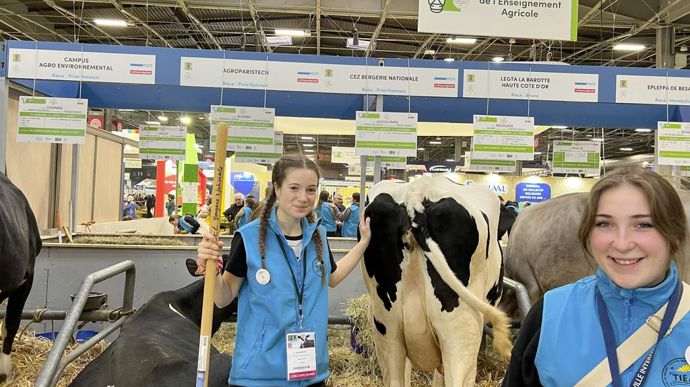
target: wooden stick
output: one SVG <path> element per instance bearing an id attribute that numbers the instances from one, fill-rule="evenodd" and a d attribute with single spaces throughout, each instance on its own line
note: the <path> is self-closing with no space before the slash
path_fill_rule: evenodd
<path id="1" fill-rule="evenodd" d="M 71 232 L 70 232 L 68 227 L 65 224 L 64 226 L 63 224 L 62 229 L 67 237 L 69 242 L 69 243 L 73 243 L 73 240 Z"/>
<path id="2" fill-rule="evenodd" d="M 199 345 L 199 350 L 197 370 L 196 387 L 208 387 L 208 376 L 210 364 L 210 352 L 214 303 L 214 293 L 216 277 L 217 273 L 216 268 L 217 263 L 215 258 L 206 260 L 206 265 L 202 310 Z M 221 198 L 222 192 L 225 162 L 226 158 L 228 125 L 224 122 L 220 122 L 217 128 L 214 177 L 213 179 L 211 209 L 210 210 L 210 231 L 217 242 L 219 237 L 220 231 Z"/>

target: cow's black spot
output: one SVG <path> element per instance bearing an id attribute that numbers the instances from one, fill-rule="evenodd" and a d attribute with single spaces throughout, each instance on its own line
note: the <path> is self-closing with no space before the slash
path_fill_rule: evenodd
<path id="1" fill-rule="evenodd" d="M 391 309 L 392 305 L 397 299 L 396 287 L 402 276 L 401 264 L 403 259 L 403 235 L 410 228 L 409 220 L 405 208 L 395 202 L 389 194 L 381 193 L 366 207 L 365 216 L 371 219 L 372 238 L 364 254 L 364 261 L 367 274 L 370 278 L 375 278 L 377 285 L 376 292 L 387 310 Z"/>
<path id="2" fill-rule="evenodd" d="M 415 221 L 420 226 L 412 230 L 420 246 L 422 244 L 421 238 L 427 233 L 428 237 L 438 244 L 451 270 L 460 281 L 466 286 L 469 280 L 471 259 L 478 245 L 479 236 L 476 222 L 465 208 L 452 198 L 444 198 L 436 202 L 425 201 L 425 209 L 424 214 L 416 214 Z M 442 304 L 442 309 L 449 312 L 459 305 L 458 295 L 442 279 L 434 267 L 428 261 L 427 269 L 430 276 L 435 295 Z"/>
<path id="3" fill-rule="evenodd" d="M 486 254 L 485 258 L 487 258 L 488 260 L 489 254 L 489 250 L 491 234 L 488 217 L 482 210 L 481 214 L 484 219 L 487 227 L 487 231 L 486 250 Z"/>
<path id="4" fill-rule="evenodd" d="M 386 328 L 384 324 L 380 322 L 375 318 L 374 319 L 374 323 L 377 330 L 381 335 L 385 335 L 386 333 Z"/>
<path id="5" fill-rule="evenodd" d="M 490 290 L 487 294 L 486 299 L 490 304 L 495 306 L 497 301 L 499 300 L 502 294 L 503 290 L 503 284 L 502 280 L 504 275 L 504 265 L 502 260 L 501 263 L 500 272 L 498 280 Z"/>
<path id="6" fill-rule="evenodd" d="M 498 233 L 497 237 L 500 241 L 506 232 L 510 235 L 510 232 L 514 223 L 516 220 L 516 213 L 511 209 L 509 209 L 502 204 L 501 203 L 500 208 L 498 228 Z"/>

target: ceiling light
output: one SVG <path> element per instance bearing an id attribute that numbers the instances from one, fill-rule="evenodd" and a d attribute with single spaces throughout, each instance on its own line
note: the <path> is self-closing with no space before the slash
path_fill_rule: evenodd
<path id="1" fill-rule="evenodd" d="M 119 112 L 132 112 L 135 110 L 133 109 L 118 109 Z"/>
<path id="2" fill-rule="evenodd" d="M 516 43 L 516 40 L 512 38 L 510 39 L 509 40 L 509 44 L 511 44 L 511 45 Z"/>
<path id="3" fill-rule="evenodd" d="M 314 137 L 306 136 L 301 136 L 300 139 L 305 140 L 314 140 Z"/>
<path id="4" fill-rule="evenodd" d="M 303 147 L 314 147 L 314 144 L 302 144 Z"/>
<path id="5" fill-rule="evenodd" d="M 436 50 L 432 49 L 427 49 L 424 51 L 424 55 L 434 55 L 436 54 Z"/>
<path id="6" fill-rule="evenodd" d="M 346 48 L 353 49 L 363 50 L 367 50 L 369 48 L 370 42 L 369 40 L 359 39 L 358 39 L 356 43 L 353 38 L 347 38 L 346 43 Z"/>
<path id="7" fill-rule="evenodd" d="M 652 132 L 652 129 L 646 128 L 639 128 L 635 129 L 635 132 L 643 133 L 647 133 Z"/>
<path id="8" fill-rule="evenodd" d="M 455 160 L 453 159 L 447 159 L 444 161 L 449 162 L 455 162 Z"/>
<path id="9" fill-rule="evenodd" d="M 551 126 L 551 128 L 556 129 L 567 129 L 568 127 L 569 126 L 554 125 L 556 126 Z"/>
<path id="10" fill-rule="evenodd" d="M 418 147 L 417 150 L 419 151 L 423 151 L 426 149 L 422 147 Z"/>
<path id="11" fill-rule="evenodd" d="M 157 119 L 161 122 L 168 122 L 169 118 L 166 116 L 160 115 L 162 116 L 158 116 Z"/>
<path id="12" fill-rule="evenodd" d="M 688 47 L 685 45 L 681 45 L 680 47 L 680 51 L 682 52 L 686 52 L 688 51 Z"/>
<path id="13" fill-rule="evenodd" d="M 183 125 L 187 125 L 191 124 L 191 118 L 187 116 L 183 116 L 179 117 L 180 124 L 181 122 Z"/>
<path id="14" fill-rule="evenodd" d="M 448 38 L 446 39 L 446 43 L 451 44 L 472 44 L 476 43 L 477 39 L 475 38 L 467 38 L 458 37 L 454 38 Z"/>
<path id="15" fill-rule="evenodd" d="M 504 57 L 498 56 L 495 57 L 491 59 L 493 60 L 491 61 L 499 63 L 504 61 Z"/>
<path id="16" fill-rule="evenodd" d="M 127 27 L 128 25 L 126 21 L 121 19 L 94 19 L 94 23 L 97 25 L 101 26 L 118 27 Z"/>
<path id="17" fill-rule="evenodd" d="M 304 149 L 304 152 L 309 153 L 314 153 L 314 150 L 312 149 Z"/>
<path id="18" fill-rule="evenodd" d="M 290 36 L 283 35 L 279 35 L 277 36 L 268 36 L 267 35 L 266 40 L 270 47 L 271 46 L 290 46 L 293 44 L 292 37 Z"/>
<path id="19" fill-rule="evenodd" d="M 455 59 L 451 57 L 447 57 L 447 58 L 442 59 L 447 62 L 454 62 L 455 60 Z"/>
<path id="20" fill-rule="evenodd" d="M 536 155 L 540 155 L 543 153 L 539 151 L 536 151 L 532 154 Z"/>
<path id="21" fill-rule="evenodd" d="M 618 149 L 621 151 L 632 151 L 633 149 L 634 148 L 626 147 L 622 147 Z"/>
<path id="22" fill-rule="evenodd" d="M 429 144 L 434 145 L 440 145 L 443 143 L 440 141 L 429 141 Z"/>
<path id="23" fill-rule="evenodd" d="M 601 138 L 591 138 L 590 140 L 592 141 L 603 142 L 603 139 Z"/>
<path id="24" fill-rule="evenodd" d="M 645 49 L 645 46 L 640 44 L 630 44 L 620 43 L 622 44 L 617 44 L 613 46 L 613 50 L 622 51 L 641 51 Z"/>
<path id="25" fill-rule="evenodd" d="M 199 116 L 198 117 L 199 120 L 203 120 L 206 118 L 202 115 L 201 115 Z"/>
<path id="26" fill-rule="evenodd" d="M 160 122 L 158 121 L 145 121 L 145 124 L 150 125 L 160 125 Z"/>
<path id="27" fill-rule="evenodd" d="M 302 37 L 307 36 L 307 32 L 305 30 L 289 29 L 275 29 L 275 35 L 286 36 L 298 37 Z"/>

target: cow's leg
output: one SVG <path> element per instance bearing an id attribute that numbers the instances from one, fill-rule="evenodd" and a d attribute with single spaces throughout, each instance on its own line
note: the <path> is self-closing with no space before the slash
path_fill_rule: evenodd
<path id="1" fill-rule="evenodd" d="M 22 284 L 10 294 L 7 305 L 5 319 L 0 330 L 0 335 L 2 338 L 2 350 L 0 354 L 0 383 L 4 379 L 9 380 L 12 375 L 12 368 L 10 356 L 14 339 L 19 327 L 21 319 L 21 314 L 32 286 L 33 276 L 31 276 Z"/>
<path id="2" fill-rule="evenodd" d="M 475 385 L 477 360 L 482 334 L 482 321 L 481 317 L 463 310 L 460 314 L 456 312 L 452 319 L 445 318 L 435 324 L 441 349 L 443 364 L 443 376 L 446 387 L 467 387 Z"/>
<path id="3" fill-rule="evenodd" d="M 406 353 L 402 333 L 398 325 L 390 319 L 380 321 L 374 316 L 374 329 L 372 333 L 376 351 L 377 358 L 384 380 L 384 386 L 389 387 L 405 387 L 409 386 L 409 376 L 410 372 L 405 370 L 411 368 L 406 362 Z"/>
<path id="4" fill-rule="evenodd" d="M 434 376 L 433 381 L 431 387 L 444 387 L 444 375 L 442 374 L 437 370 L 434 371 Z"/>

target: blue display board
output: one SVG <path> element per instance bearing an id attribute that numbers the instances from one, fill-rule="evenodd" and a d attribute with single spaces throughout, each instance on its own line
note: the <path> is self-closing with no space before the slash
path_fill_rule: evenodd
<path id="1" fill-rule="evenodd" d="M 547 200 L 551 198 L 551 188 L 548 184 L 544 183 L 530 183 L 525 182 L 517 184 L 515 192 L 515 197 L 517 202 L 528 202 L 535 203 Z"/>

